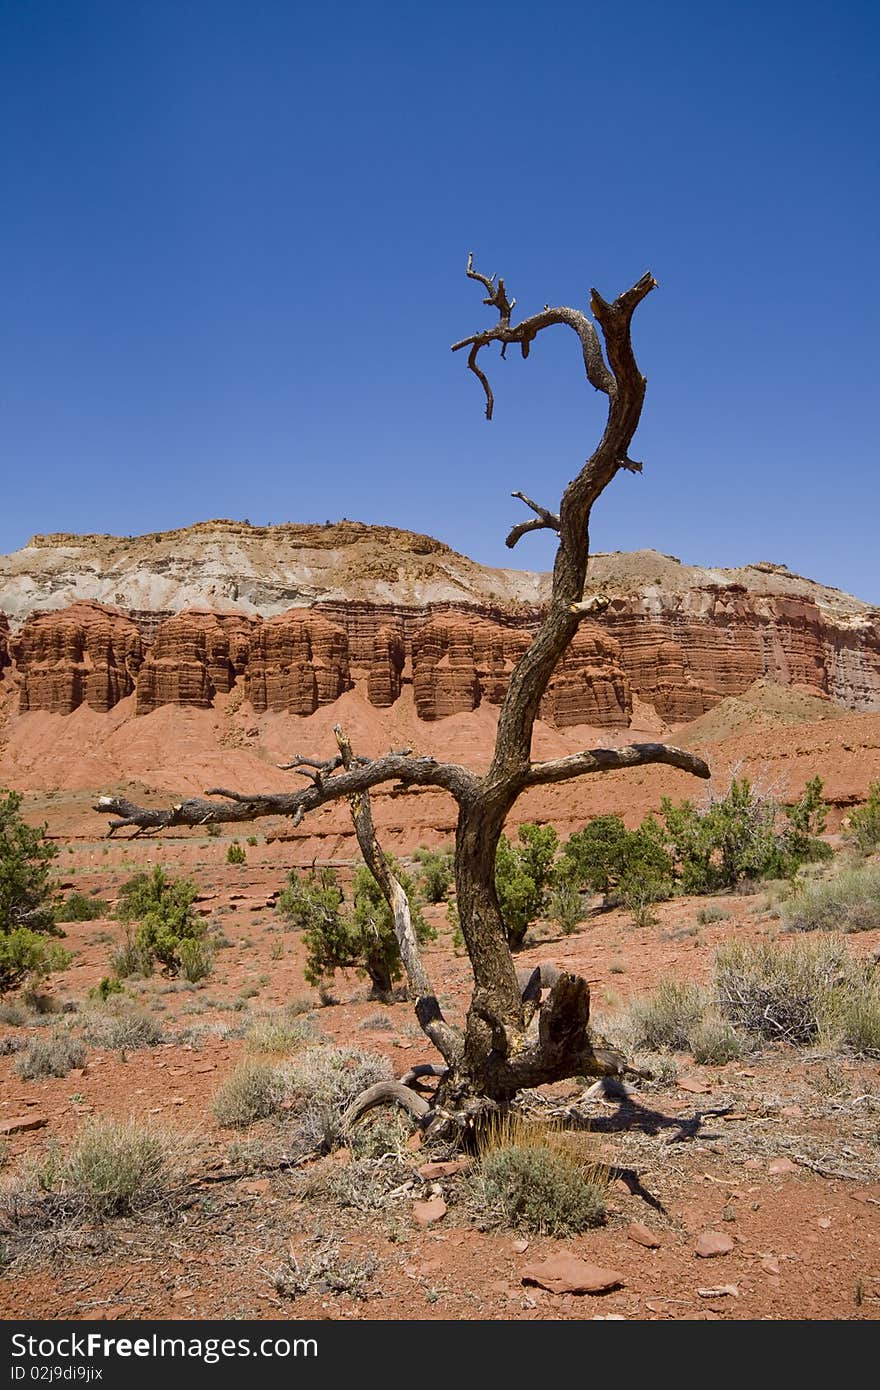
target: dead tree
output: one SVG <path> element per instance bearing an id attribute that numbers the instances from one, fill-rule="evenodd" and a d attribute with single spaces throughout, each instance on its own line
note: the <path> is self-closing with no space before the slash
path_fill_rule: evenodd
<path id="1" fill-rule="evenodd" d="M 338 729 L 339 755 L 325 762 L 299 757 L 288 767 L 309 779 L 306 788 L 282 794 L 247 794 L 220 788 L 205 793 L 223 801 L 189 799 L 163 811 L 146 810 L 120 798 L 102 797 L 95 809 L 116 814 L 109 833 L 130 826 L 139 834 L 159 832 L 166 827 L 249 821 L 262 816 L 286 815 L 297 825 L 309 811 L 340 797 L 350 797 L 360 848 L 390 903 L 419 1022 L 443 1058 L 444 1066 L 427 1068 L 440 1079 L 430 1103 L 413 1090 L 425 1069 L 417 1068 L 401 1082 L 373 1089 L 354 1104 L 349 1121 L 380 1100 L 396 1100 L 427 1123 L 435 1117 L 463 1119 L 483 1106 L 507 1102 L 518 1090 L 578 1075 L 615 1075 L 625 1071 L 625 1059 L 590 1036 L 588 982 L 572 974 L 559 974 L 541 1007 L 540 967 L 523 987 L 518 983 L 495 890 L 495 852 L 510 810 L 524 790 L 595 773 L 660 762 L 704 778 L 710 775 L 705 761 L 688 752 L 662 744 L 637 744 L 617 749 L 593 749 L 545 762 L 531 761 L 532 733 L 541 700 L 553 672 L 581 622 L 601 606 L 583 596 L 589 553 L 589 522 L 593 504 L 620 470 L 641 471 L 628 453 L 640 417 L 646 385 L 633 355 L 630 328 L 634 310 L 657 283 L 649 273 L 611 303 L 592 289 L 590 307 L 604 339 L 605 355 L 594 322 L 578 309 L 548 307 L 516 324 L 503 281 L 477 273 L 469 256 L 466 274 L 487 289 L 484 303 L 499 314 L 497 323 L 454 344 L 452 351 L 468 350 L 468 366 L 484 387 L 487 419 L 493 416 L 494 396 L 478 355 L 491 344 L 518 345 L 525 359 L 538 333 L 561 323 L 579 337 L 587 380 L 608 399 L 606 426 L 597 448 L 565 490 L 557 514 L 517 492 L 536 516 L 512 529 L 506 540 L 511 548 L 527 532 L 551 528 L 558 536 L 550 600 L 543 623 L 513 672 L 500 712 L 494 755 L 482 777 L 459 765 L 393 751 L 374 760 L 356 756 Z M 442 788 L 458 802 L 454 874 L 458 914 L 475 981 L 464 1031 L 444 1019 L 420 959 L 402 891 L 392 878 L 375 839 L 369 805 L 369 789 L 384 783 Z"/>

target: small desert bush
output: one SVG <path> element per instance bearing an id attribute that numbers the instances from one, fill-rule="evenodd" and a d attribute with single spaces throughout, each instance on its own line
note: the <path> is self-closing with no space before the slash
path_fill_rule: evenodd
<path id="1" fill-rule="evenodd" d="M 574 932 L 578 924 L 584 919 L 585 911 L 583 899 L 577 884 L 571 875 L 556 874 L 555 886 L 551 893 L 547 910 L 549 920 L 560 928 L 564 936 Z"/>
<path id="2" fill-rule="evenodd" d="M 693 984 L 667 979 L 660 982 L 654 994 L 632 1004 L 629 1011 L 629 1030 L 634 1048 L 652 1051 L 689 1049 L 692 1035 L 701 1022 L 706 1008 L 706 999 L 703 991 Z"/>
<path id="3" fill-rule="evenodd" d="M 745 1044 L 729 1020 L 710 1014 L 704 1018 L 691 1029 L 689 1039 L 689 1046 L 695 1061 L 699 1064 L 720 1066 L 742 1058 Z"/>
<path id="4" fill-rule="evenodd" d="M 880 848 L 880 780 L 869 785 L 867 802 L 852 812 L 848 818 L 847 837 L 860 852 L 869 854 Z"/>
<path id="5" fill-rule="evenodd" d="M 715 989 L 720 1013 L 737 1028 L 769 1040 L 785 1041 L 797 1045 L 811 1045 L 825 1030 L 845 999 L 859 992 L 859 981 L 864 973 L 852 960 L 841 937 L 817 942 L 798 941 L 786 948 L 767 941 L 756 943 L 726 942 L 715 954 Z"/>
<path id="6" fill-rule="evenodd" d="M 10 1026 L 25 1026 L 30 1020 L 30 1010 L 19 1000 L 5 1000 L 0 1003 L 0 1023 Z"/>
<path id="7" fill-rule="evenodd" d="M 246 861 L 246 852 L 243 846 L 235 839 L 228 847 L 226 855 L 226 861 L 230 864 L 244 864 Z"/>
<path id="8" fill-rule="evenodd" d="M 353 1129 L 350 1142 L 352 1151 L 357 1158 L 377 1160 L 389 1154 L 400 1157 L 405 1153 L 407 1141 L 413 1132 L 412 1124 L 404 1113 L 398 1108 L 390 1109 L 383 1107 L 369 1114 Z"/>
<path id="9" fill-rule="evenodd" d="M 131 928 L 127 928 L 121 945 L 111 953 L 111 967 L 120 980 L 134 977 L 146 978 L 153 974 L 153 954 L 143 943 L 139 941 Z"/>
<path id="10" fill-rule="evenodd" d="M 275 1113 L 288 1092 L 284 1075 L 279 1069 L 263 1062 L 248 1061 L 237 1066 L 220 1086 L 214 1096 L 212 1107 L 215 1119 L 221 1126 L 231 1128 L 244 1128 Z"/>
<path id="11" fill-rule="evenodd" d="M 336 1205 L 366 1212 L 382 1209 L 390 1205 L 389 1199 L 392 1193 L 400 1200 L 402 1188 L 406 1190 L 413 1177 L 412 1166 L 395 1151 L 382 1150 L 371 1157 L 355 1157 L 346 1165 L 332 1169 L 329 1173 L 318 1178 L 314 1185 L 307 1177 L 303 1189 L 304 1196 L 319 1195 Z"/>
<path id="12" fill-rule="evenodd" d="M 804 883 L 784 908 L 784 922 L 791 931 L 809 931 L 818 930 L 851 932 L 880 928 L 880 866 L 865 866 L 846 870 L 832 878 Z"/>
<path id="13" fill-rule="evenodd" d="M 137 1010 L 118 1010 L 109 1005 L 106 1009 L 96 1010 L 86 1015 L 84 1021 L 85 1037 L 92 1045 L 110 1050 L 128 1051 L 158 1045 L 162 1040 L 162 1027 L 147 1014 Z"/>
<path id="14" fill-rule="evenodd" d="M 343 1139 L 341 1120 L 346 1109 L 362 1091 L 379 1082 L 391 1079 L 394 1073 L 387 1059 L 369 1052 L 320 1044 L 312 1047 L 298 1056 L 289 1066 L 289 1079 L 294 1102 L 295 1135 L 290 1136 L 303 1151 L 330 1150 Z"/>
<path id="15" fill-rule="evenodd" d="M 101 898 L 89 896 L 79 892 L 72 892 L 60 907 L 56 909 L 55 915 L 58 922 L 65 923 L 80 921 L 89 921 L 110 917 L 110 906 L 109 902 Z"/>
<path id="16" fill-rule="evenodd" d="M 198 895 L 198 888 L 190 879 L 170 879 L 159 865 L 149 873 L 139 873 L 122 885 L 116 915 L 125 924 L 138 923 L 131 945 L 161 964 L 166 974 L 177 975 L 181 968 L 181 948 L 184 942 L 199 942 L 205 935 L 207 924 L 195 911 L 194 903 Z"/>
<path id="17" fill-rule="evenodd" d="M 179 944 L 178 953 L 180 971 L 186 981 L 190 983 L 197 983 L 207 977 L 213 969 L 213 948 L 207 941 L 195 939 L 182 939 Z"/>
<path id="18" fill-rule="evenodd" d="M 439 903 L 445 901 L 446 895 L 454 880 L 454 855 L 448 848 L 433 850 L 419 848 L 414 853 L 413 857 L 420 867 L 421 886 L 427 901 L 431 903 Z"/>
<path id="19" fill-rule="evenodd" d="M 375 1256 L 368 1254 L 348 1259 L 341 1258 L 338 1245 L 329 1243 L 299 1261 L 291 1251 L 287 1266 L 278 1270 L 273 1277 L 274 1291 L 283 1296 L 293 1298 L 309 1293 L 345 1293 L 353 1298 L 364 1299 L 369 1296 L 369 1285 L 378 1267 Z"/>
<path id="20" fill-rule="evenodd" d="M 84 1067 L 86 1059 L 86 1048 L 83 1042 L 66 1032 L 54 1030 L 46 1036 L 34 1038 L 23 1051 L 18 1053 L 15 1064 L 16 1074 L 23 1079 L 30 1080 L 48 1077 L 65 1077 L 72 1069 Z"/>
<path id="21" fill-rule="evenodd" d="M 840 1043 L 859 1054 L 876 1056 L 880 1055 L 880 990 L 874 982 L 866 980 L 864 988 L 852 990 L 834 999 L 827 1025 L 828 1031 L 836 1035 Z"/>
<path id="22" fill-rule="evenodd" d="M 582 1151 L 583 1135 L 568 1135 L 544 1126 L 522 1124 L 515 1119 L 501 1122 L 484 1137 L 477 1169 L 469 1181 L 470 1198 L 482 1227 L 507 1226 L 553 1236 L 571 1235 L 603 1223 L 608 1177 L 607 1169 Z"/>
<path id="23" fill-rule="evenodd" d="M 124 994 L 125 990 L 120 980 L 109 976 L 104 976 L 95 987 L 89 991 L 89 998 L 96 1000 L 101 1003 L 106 1003 L 108 999 L 114 996 Z"/>
<path id="24" fill-rule="evenodd" d="M 361 1030 L 378 1031 L 394 1031 L 395 1026 L 393 1020 L 386 1014 L 376 1012 L 363 1019 L 358 1026 Z"/>
<path id="25" fill-rule="evenodd" d="M 698 910 L 697 915 L 697 921 L 700 925 L 704 925 L 728 919 L 731 915 L 729 911 L 715 904 L 711 904 Z"/>
<path id="26" fill-rule="evenodd" d="M 246 1032 L 247 1048 L 253 1052 L 277 1055 L 287 1055 L 301 1049 L 305 1043 L 314 1040 L 314 1027 L 309 1019 L 290 1019 L 285 1010 L 274 1013 L 259 1015 L 253 1019 Z"/>
<path id="27" fill-rule="evenodd" d="M 393 1071 L 387 1059 L 376 1054 L 358 1049 L 322 1044 L 310 1048 L 299 1056 L 290 1068 L 291 1084 L 296 1096 L 298 1109 L 326 1104 L 341 1112 L 364 1090 L 378 1082 L 393 1079 Z"/>
<path id="28" fill-rule="evenodd" d="M 59 1199 L 69 1213 L 94 1219 L 130 1214 L 155 1204 L 167 1196 L 169 1185 L 173 1180 L 170 1143 L 165 1137 L 133 1121 L 123 1122 L 102 1118 L 91 1121 L 79 1133 L 66 1151 L 52 1150 L 35 1174 L 40 1188 Z"/>

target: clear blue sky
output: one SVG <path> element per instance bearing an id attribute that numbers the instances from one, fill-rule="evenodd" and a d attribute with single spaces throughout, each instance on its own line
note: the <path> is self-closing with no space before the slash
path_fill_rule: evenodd
<path id="1" fill-rule="evenodd" d="M 770 558 L 880 604 L 878 449 L 878 6 L 874 3 L 644 3 L 296 3 L 292 0 L 0 0 L 0 176 L 3 250 L 0 271 L 0 552 L 20 547 L 35 530 L 146 532 L 220 515 L 263 522 L 353 517 L 430 532 L 484 562 L 547 567 L 548 539 L 526 537 L 511 557 L 502 540 L 522 509 L 508 494 L 518 487 L 550 506 L 597 441 L 603 399 L 584 383 L 574 338 L 562 328 L 542 336 L 529 361 L 493 362 L 497 419 L 487 425 L 479 385 L 448 345 L 490 320 L 463 268 L 470 249 L 485 272 L 502 272 L 525 314 L 547 302 L 583 304 L 592 283 L 610 298 L 650 268 L 661 284 L 638 312 L 634 337 L 649 391 L 633 456 L 646 460 L 645 476 L 621 475 L 595 511 L 594 549 L 654 547 L 697 563 L 734 564 Z"/>

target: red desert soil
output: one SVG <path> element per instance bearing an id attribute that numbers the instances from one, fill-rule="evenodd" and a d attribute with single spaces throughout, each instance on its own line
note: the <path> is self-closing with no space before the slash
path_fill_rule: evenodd
<path id="1" fill-rule="evenodd" d="M 225 863 L 231 835 L 109 842 L 90 804 L 94 793 L 118 788 L 158 804 L 218 782 L 247 790 L 292 785 L 272 764 L 300 752 L 327 753 L 338 719 L 365 753 L 403 742 L 478 766 L 485 758 L 497 715 L 493 708 L 419 727 L 403 701 L 381 716 L 353 693 L 308 719 L 164 708 L 135 722 L 121 705 L 109 715 L 27 715 L 11 721 L 0 765 L 0 783 L 26 790 L 29 818 L 47 823 L 62 847 L 57 867 L 65 886 L 113 899 L 130 873 L 157 864 L 198 881 L 202 908 L 230 944 L 216 954 L 214 974 L 196 987 L 155 977 L 130 986 L 164 1032 L 162 1044 L 121 1053 L 90 1046 L 83 1073 L 32 1082 L 17 1077 L 14 1055 L 0 1055 L 0 1121 L 46 1119 L 43 1126 L 10 1134 L 6 1174 L 69 1139 L 87 1116 L 155 1120 L 177 1136 L 189 1173 L 186 1203 L 175 1214 L 65 1227 L 13 1246 L 6 1221 L 7 1269 L 0 1283 L 0 1316 L 56 1318 L 383 1318 L 876 1319 L 880 1310 L 880 1061 L 770 1046 L 726 1067 L 698 1067 L 682 1056 L 675 1084 L 645 1083 L 627 1100 L 588 1101 L 595 1152 L 627 1177 L 613 1183 L 606 1226 L 565 1240 L 478 1229 L 467 1212 L 461 1174 L 422 1183 L 413 1170 L 411 1186 L 377 1209 L 335 1208 L 304 1190 L 301 1169 L 240 1174 L 229 1146 L 244 1139 L 283 1145 L 283 1122 L 263 1121 L 244 1134 L 218 1127 L 211 1110 L 212 1093 L 248 1051 L 241 1026 L 256 1015 L 305 999 L 321 1039 L 382 1052 L 399 1074 L 431 1054 L 406 1001 L 378 1006 L 355 971 L 337 976 L 337 1004 L 324 1007 L 302 978 L 303 948 L 298 933 L 286 931 L 272 904 L 290 864 L 355 860 L 346 809 L 330 807 L 284 839 L 266 840 L 284 824 L 266 821 L 237 830 L 258 836 L 243 866 Z M 656 925 L 637 929 L 623 911 L 596 913 L 567 938 L 542 925 L 518 965 L 550 960 L 584 974 L 591 982 L 595 1015 L 608 1017 L 665 976 L 708 983 L 715 947 L 732 935 L 748 941 L 776 935 L 781 926 L 764 892 L 710 900 L 725 917 L 700 923 L 701 900 L 681 898 L 659 906 Z M 818 771 L 840 816 L 880 773 L 880 715 L 846 715 L 809 724 L 759 727 L 704 745 L 721 786 L 735 766 L 793 795 Z M 632 823 L 664 794 L 701 796 L 704 789 L 677 772 L 654 768 L 548 789 L 520 803 L 519 818 L 551 820 L 564 836 L 598 810 L 623 812 Z M 294 1298 L 277 1293 L 273 1279 L 332 1237 L 345 1259 L 371 1254 L 377 1262 L 364 1299 L 318 1291 Z M 376 819 L 387 846 L 401 853 L 450 838 L 453 807 L 441 795 L 395 796 L 376 796 Z M 52 980 L 51 995 L 85 1010 L 122 930 L 111 920 L 69 924 L 66 944 L 77 953 L 70 968 Z M 601 1295 L 553 1293 L 522 1281 L 522 1270 L 564 1250 L 620 1274 L 621 1286 Z M 428 910 L 440 933 L 425 957 L 445 1007 L 460 1020 L 470 995 L 468 960 L 454 950 L 442 907 Z M 538 729 L 537 756 L 608 742 L 607 732 Z M 442 1194 L 448 1210 L 438 1222 L 420 1227 L 413 1217 L 414 1201 Z M 700 1258 L 696 1239 L 707 1230 L 731 1237 L 730 1253 Z M 847 938 L 859 955 L 880 951 L 880 929 Z M 660 1242 L 653 1250 L 629 1235 L 634 1222 L 647 1226 Z M 553 1088 L 560 1104 L 584 1089 L 573 1082 Z M 2 1035 L 38 1036 L 42 1030 L 3 1026 Z"/>

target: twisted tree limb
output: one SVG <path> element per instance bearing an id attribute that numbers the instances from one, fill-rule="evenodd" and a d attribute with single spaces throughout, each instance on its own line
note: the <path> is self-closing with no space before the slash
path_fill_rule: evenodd
<path id="1" fill-rule="evenodd" d="M 409 902 L 405 891 L 390 869 L 386 858 L 378 842 L 372 815 L 369 791 L 361 791 L 348 796 L 358 843 L 363 859 L 379 886 L 392 912 L 395 934 L 419 1024 L 449 1065 L 454 1065 L 461 1055 L 463 1044 L 461 1033 L 446 1022 L 423 963 L 416 935 L 412 925 Z M 349 739 L 340 726 L 336 724 L 334 732 L 340 751 L 340 763 L 347 771 L 356 761 Z"/>

